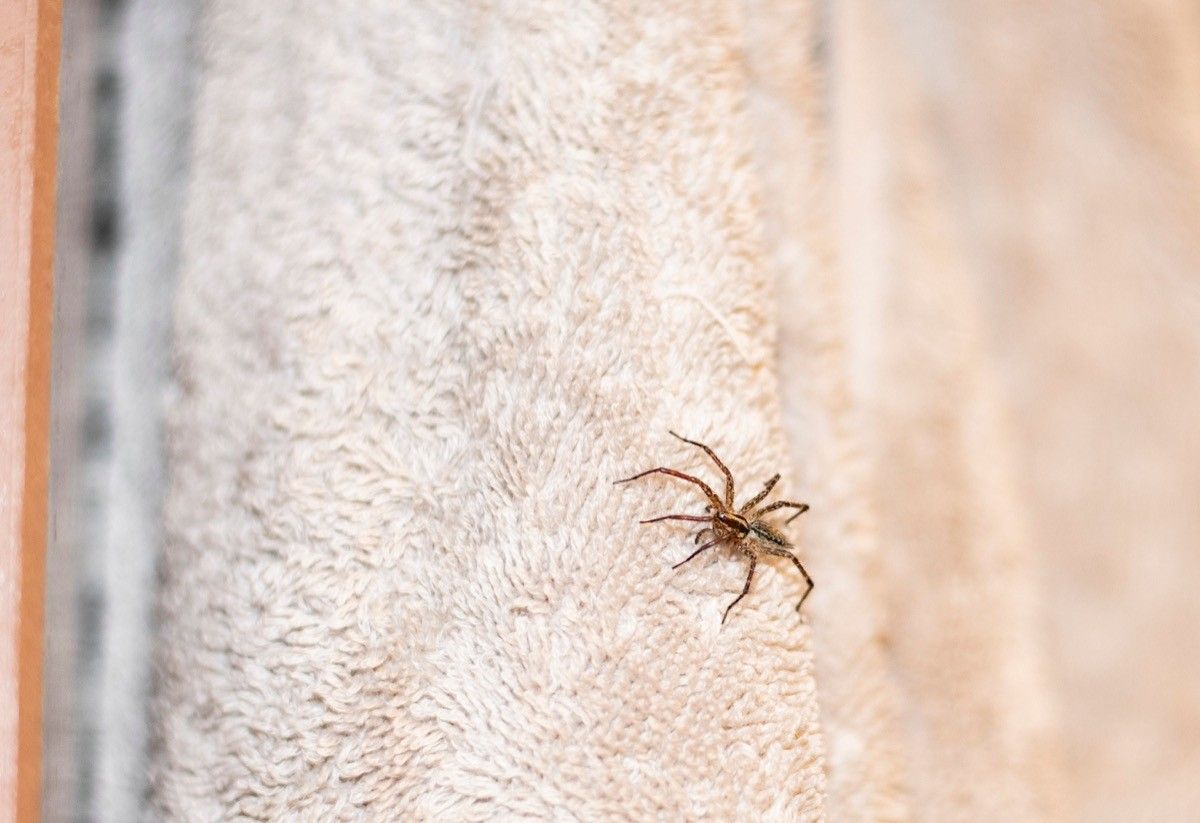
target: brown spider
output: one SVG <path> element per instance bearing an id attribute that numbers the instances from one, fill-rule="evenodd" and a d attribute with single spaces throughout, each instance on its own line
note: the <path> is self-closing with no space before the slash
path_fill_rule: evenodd
<path id="1" fill-rule="evenodd" d="M 702 443 L 687 439 L 670 430 L 671 435 L 684 442 L 701 448 L 717 465 L 725 478 L 724 499 L 720 498 L 711 487 L 697 477 L 667 467 L 657 467 L 614 483 L 623 484 L 658 472 L 685 480 L 698 486 L 710 502 L 706 515 L 673 514 L 640 521 L 644 524 L 673 520 L 707 523 L 696 535 L 695 543 L 699 543 L 702 536 L 710 532 L 714 537 L 672 568 L 677 569 L 707 549 L 723 543 L 730 543 L 749 558 L 749 570 L 742 593 L 727 607 L 722 619 L 722 625 L 731 610 L 749 591 L 760 553 L 782 557 L 792 561 L 806 580 L 807 588 L 796 607 L 797 612 L 816 585 L 797 557 L 790 551 L 792 544 L 778 531 L 762 519 L 763 515 L 784 508 L 793 508 L 797 510 L 785 523 L 789 523 L 810 508 L 807 504 L 788 501 L 778 501 L 756 508 L 767 497 L 782 475 L 776 474 L 768 480 L 762 490 L 739 508 L 734 506 L 735 485 L 731 472 L 710 448 Z"/>

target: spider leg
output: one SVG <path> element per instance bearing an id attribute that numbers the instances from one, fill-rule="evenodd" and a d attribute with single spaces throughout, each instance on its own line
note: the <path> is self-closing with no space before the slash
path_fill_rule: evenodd
<path id="1" fill-rule="evenodd" d="M 757 516 L 761 516 L 781 508 L 793 508 L 797 510 L 794 514 L 785 521 L 785 525 L 811 508 L 808 504 L 789 501 L 778 501 L 765 507 L 757 513 Z"/>
<path id="2" fill-rule="evenodd" d="M 698 478 L 673 469 L 662 467 L 658 467 L 640 473 L 631 477 L 616 481 L 613 485 L 626 483 L 656 473 L 666 474 L 693 483 L 700 488 L 718 510 L 723 508 L 720 500 L 711 487 Z"/>
<path id="3" fill-rule="evenodd" d="M 685 438 L 673 431 L 669 431 L 669 434 L 684 442 L 701 448 L 717 465 L 725 478 L 725 506 L 732 509 L 734 502 L 734 492 L 735 486 L 733 477 L 730 471 L 724 463 L 720 460 L 712 449 L 703 443 Z"/>
<path id="4" fill-rule="evenodd" d="M 798 558 L 790 552 L 780 549 L 767 549 L 768 553 L 777 556 L 786 558 L 792 561 L 805 579 L 807 586 L 806 590 L 797 605 L 796 611 L 799 612 L 803 604 L 815 587 L 815 583 Z"/>
<path id="5" fill-rule="evenodd" d="M 695 536 L 694 543 L 698 545 L 702 536 L 706 533 L 715 531 L 711 527 L 707 527 L 700 530 Z"/>
<path id="6" fill-rule="evenodd" d="M 781 474 L 776 474 L 766 482 L 762 491 L 742 506 L 738 513 L 744 514 L 752 509 L 765 499 L 772 489 L 778 482 L 781 478 Z"/>
<path id="7" fill-rule="evenodd" d="M 747 553 L 750 560 L 750 564 L 748 573 L 745 584 L 742 591 L 739 595 L 727 608 L 724 614 L 721 622 L 724 623 L 727 618 L 730 611 L 740 600 L 744 598 L 749 591 L 754 574 L 757 562 L 757 556 L 752 553 Z"/>
<path id="8" fill-rule="evenodd" d="M 673 566 L 672 569 L 677 569 L 688 562 L 707 549 L 720 543 L 727 539 L 726 537 L 717 537 L 717 538 L 701 546 L 686 558 Z"/>
<path id="9" fill-rule="evenodd" d="M 671 514 L 650 519 L 638 521 L 642 524 L 647 524 L 670 520 L 675 520 L 697 522 L 712 522 L 712 516 L 699 516 L 676 514 Z"/>

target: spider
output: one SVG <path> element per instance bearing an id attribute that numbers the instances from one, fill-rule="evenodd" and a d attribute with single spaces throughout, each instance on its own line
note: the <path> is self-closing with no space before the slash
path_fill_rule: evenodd
<path id="1" fill-rule="evenodd" d="M 795 608 L 797 613 L 816 585 L 798 558 L 790 551 L 792 544 L 775 528 L 763 520 L 763 516 L 782 508 L 794 508 L 795 512 L 785 523 L 789 523 L 810 508 L 807 504 L 788 501 L 777 501 L 758 508 L 781 478 L 779 473 L 771 477 L 760 492 L 737 509 L 734 504 L 735 484 L 731 472 L 709 446 L 669 431 L 675 438 L 701 449 L 715 462 L 725 479 L 724 498 L 719 497 L 710 486 L 698 478 L 671 468 L 657 467 L 615 482 L 620 485 L 656 473 L 666 474 L 694 484 L 701 489 L 710 502 L 706 509 L 707 515 L 671 514 L 640 521 L 644 524 L 675 520 L 707 524 L 694 536 L 696 545 L 706 533 L 713 537 L 672 568 L 677 569 L 708 549 L 723 543 L 730 543 L 749 558 L 749 570 L 742 592 L 726 609 L 721 622 L 725 622 L 730 611 L 749 591 L 760 553 L 787 558 L 792 561 L 806 581 L 808 587 Z"/>

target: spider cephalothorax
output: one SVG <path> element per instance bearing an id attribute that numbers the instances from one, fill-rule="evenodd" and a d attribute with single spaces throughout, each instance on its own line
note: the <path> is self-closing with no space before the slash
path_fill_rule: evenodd
<path id="1" fill-rule="evenodd" d="M 671 435 L 684 442 L 701 448 L 716 464 L 725 478 L 724 496 L 720 498 L 711 487 L 697 477 L 667 467 L 657 467 L 615 482 L 625 483 L 656 473 L 666 474 L 693 483 L 701 489 L 709 501 L 705 515 L 672 514 L 640 521 L 644 524 L 672 520 L 702 523 L 707 524 L 694 536 L 697 545 L 705 534 L 713 537 L 672 568 L 678 568 L 709 548 L 722 544 L 730 544 L 749 558 L 749 570 L 743 590 L 727 608 L 722 619 L 723 624 L 730 611 L 749 591 L 759 556 L 765 554 L 787 558 L 792 561 L 805 579 L 807 587 L 796 608 L 798 612 L 814 586 L 814 582 L 796 556 L 790 550 L 793 546 L 778 530 L 763 520 L 763 516 L 783 508 L 793 508 L 796 512 L 784 523 L 788 523 L 810 508 L 807 504 L 788 501 L 778 501 L 759 507 L 780 479 L 779 473 L 769 479 L 762 490 L 738 509 L 734 504 L 735 485 L 731 472 L 709 447 L 699 442 L 687 439 L 671 431 Z"/>

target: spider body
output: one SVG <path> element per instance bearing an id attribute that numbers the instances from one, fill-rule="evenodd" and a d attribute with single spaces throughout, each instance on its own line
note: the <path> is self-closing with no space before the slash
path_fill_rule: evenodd
<path id="1" fill-rule="evenodd" d="M 708 484 L 696 477 L 667 467 L 656 467 L 615 483 L 626 483 L 656 473 L 665 474 L 695 484 L 709 501 L 705 515 L 673 514 L 640 521 L 647 524 L 673 520 L 705 524 L 695 536 L 697 546 L 706 534 L 712 537 L 673 568 L 678 568 L 708 549 L 720 545 L 730 545 L 749 559 L 749 570 L 742 592 L 727 608 L 722 619 L 723 624 L 730 611 L 749 591 L 759 557 L 763 554 L 787 558 L 795 565 L 805 579 L 807 587 L 796 607 L 798 612 L 815 585 L 800 560 L 791 552 L 792 545 L 778 529 L 764 520 L 764 516 L 784 508 L 794 509 L 795 513 L 784 522 L 789 523 L 810 508 L 807 504 L 788 501 L 779 501 L 761 505 L 781 478 L 778 473 L 768 480 L 761 491 L 739 508 L 735 506 L 735 484 L 731 472 L 710 448 L 702 443 L 685 438 L 671 431 L 671 435 L 684 442 L 702 449 L 715 463 L 725 479 L 723 496 L 719 496 Z"/>

